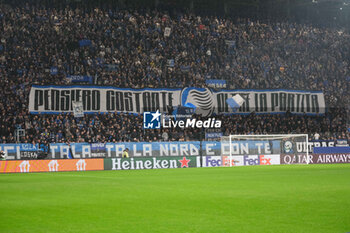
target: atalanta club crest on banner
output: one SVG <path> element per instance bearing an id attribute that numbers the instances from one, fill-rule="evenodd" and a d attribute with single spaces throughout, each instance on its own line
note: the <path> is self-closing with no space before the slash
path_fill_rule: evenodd
<path id="1" fill-rule="evenodd" d="M 161 128 L 161 113 L 159 113 L 159 110 L 155 112 L 144 112 L 143 117 L 143 128 L 146 129 L 157 129 Z"/>
<path id="2" fill-rule="evenodd" d="M 294 153 L 293 148 L 293 143 L 290 141 L 286 141 L 285 143 L 284 141 L 284 146 L 283 148 L 285 153 Z"/>

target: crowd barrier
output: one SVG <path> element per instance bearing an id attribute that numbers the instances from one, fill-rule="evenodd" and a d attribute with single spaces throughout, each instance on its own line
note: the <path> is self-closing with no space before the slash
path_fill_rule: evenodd
<path id="1" fill-rule="evenodd" d="M 306 159 L 306 155 L 301 155 L 296 158 L 295 156 L 283 154 L 275 154 L 271 155 L 244 155 L 234 156 L 232 160 L 229 156 L 180 156 L 158 157 L 143 157 L 121 158 L 74 159 L 59 159 L 37 160 L 18 160 L 0 161 L 0 173 L 19 173 L 42 172 L 79 171 L 106 170 L 123 170 L 146 169 L 162 169 L 179 168 L 202 167 L 238 166 L 270 165 L 289 164 L 293 164 L 297 161 L 305 163 Z M 350 153 L 345 154 L 309 154 L 309 164 L 325 164 L 346 163 L 350 163 Z"/>

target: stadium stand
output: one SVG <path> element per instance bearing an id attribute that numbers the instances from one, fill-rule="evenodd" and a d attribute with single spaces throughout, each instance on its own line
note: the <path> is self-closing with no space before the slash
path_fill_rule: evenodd
<path id="1" fill-rule="evenodd" d="M 178 130 L 174 129 L 142 130 L 142 116 L 120 113 L 87 115 L 82 119 L 74 118 L 72 114 L 47 115 L 32 115 L 28 113 L 28 95 L 32 85 L 70 85 L 71 80 L 66 77 L 79 73 L 93 78 L 90 82 L 96 85 L 105 85 L 134 88 L 153 87 L 206 87 L 205 79 L 225 79 L 230 89 L 268 89 L 283 88 L 305 90 L 320 90 L 325 93 L 326 103 L 329 108 L 325 116 L 305 116 L 286 114 L 271 115 L 225 116 L 216 116 L 223 120 L 224 135 L 242 133 L 297 133 L 320 134 L 320 139 L 350 139 L 348 128 L 350 95 L 350 47 L 349 32 L 303 24 L 280 22 L 264 22 L 187 14 L 183 12 L 170 14 L 159 10 L 147 11 L 132 11 L 97 8 L 73 8 L 68 5 L 61 8 L 52 8 L 49 4 L 40 6 L 29 3 L 24 7 L 0 3 L 0 136 L 0 143 L 11 143 L 16 141 L 14 134 L 16 128 L 26 129 L 26 136 L 21 138 L 21 142 L 36 143 L 40 140 L 52 142 L 92 142 L 149 141 L 171 140 L 178 141 L 201 139 L 203 133 L 199 130 Z M 170 36 L 163 36 L 165 26 L 171 28 Z"/>

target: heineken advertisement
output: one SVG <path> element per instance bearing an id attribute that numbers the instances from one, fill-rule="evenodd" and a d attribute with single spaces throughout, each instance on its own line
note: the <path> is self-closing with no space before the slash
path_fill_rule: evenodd
<path id="1" fill-rule="evenodd" d="M 201 165 L 197 164 L 197 156 L 177 156 L 175 157 L 161 157 L 139 158 L 112 158 L 104 159 L 104 170 L 124 170 L 145 169 L 156 169 L 177 168 L 181 168 L 198 167 Z"/>
<path id="2" fill-rule="evenodd" d="M 116 112 L 140 113 L 154 111 L 167 112 L 167 106 L 176 106 L 183 105 L 190 103 L 196 106 L 196 113 L 205 116 L 209 116 L 213 113 L 220 114 L 233 113 L 225 100 L 237 94 L 238 94 L 244 99 L 244 103 L 234 114 L 248 114 L 252 112 L 261 113 L 284 113 L 288 111 L 301 114 L 325 114 L 325 101 L 322 91 L 287 90 L 283 89 L 269 90 L 217 90 L 206 88 L 197 88 L 191 87 L 172 89 L 165 88 L 161 89 L 146 88 L 144 89 L 137 89 L 96 86 L 39 86 L 33 85 L 30 92 L 29 99 L 29 111 L 33 114 L 43 113 L 50 114 L 56 114 L 64 112 L 73 112 L 73 102 L 82 102 L 83 110 L 85 113 Z"/>

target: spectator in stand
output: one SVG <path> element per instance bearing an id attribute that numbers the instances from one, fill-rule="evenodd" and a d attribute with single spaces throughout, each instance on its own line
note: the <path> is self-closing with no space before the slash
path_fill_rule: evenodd
<path id="1" fill-rule="evenodd" d="M 314 140 L 319 140 L 320 139 L 320 135 L 316 132 L 314 135 Z"/>

